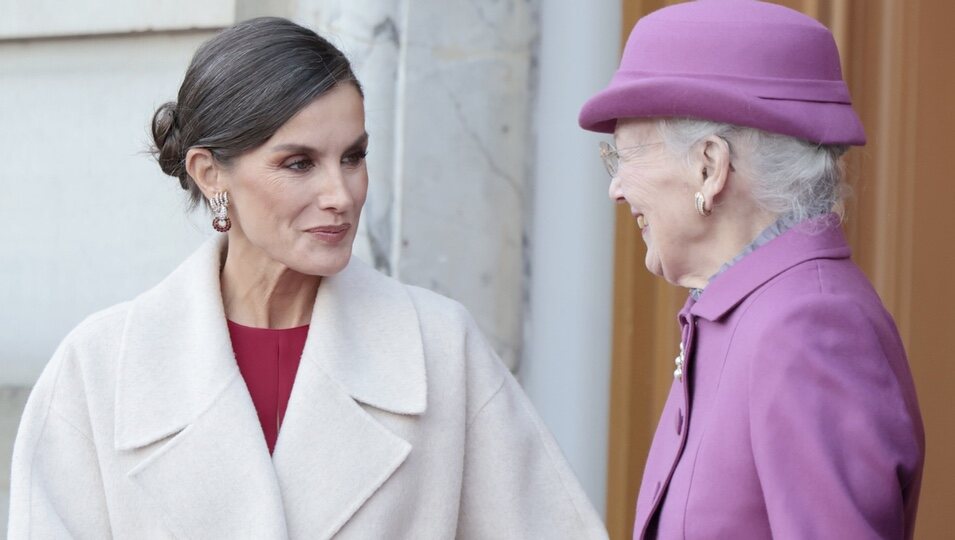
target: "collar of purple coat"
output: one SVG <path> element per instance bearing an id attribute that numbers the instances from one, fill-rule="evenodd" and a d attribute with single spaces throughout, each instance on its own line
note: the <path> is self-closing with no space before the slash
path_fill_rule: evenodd
<path id="1" fill-rule="evenodd" d="M 841 220 L 838 215 L 831 213 L 800 223 L 754 251 L 717 276 L 708 284 L 699 300 L 694 302 L 690 297 L 680 313 L 680 319 L 685 321 L 688 315 L 695 315 L 711 321 L 719 320 L 759 287 L 786 270 L 806 261 L 817 259 L 842 259 L 850 257 L 851 251 L 841 227 Z"/>

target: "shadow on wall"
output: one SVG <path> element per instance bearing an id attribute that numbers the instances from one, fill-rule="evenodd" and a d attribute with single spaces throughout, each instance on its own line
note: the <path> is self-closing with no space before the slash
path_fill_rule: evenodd
<path id="1" fill-rule="evenodd" d="M 0 536 L 6 535 L 9 506 L 10 469 L 13 446 L 20 418 L 30 392 L 30 387 L 14 386 L 0 386 Z"/>

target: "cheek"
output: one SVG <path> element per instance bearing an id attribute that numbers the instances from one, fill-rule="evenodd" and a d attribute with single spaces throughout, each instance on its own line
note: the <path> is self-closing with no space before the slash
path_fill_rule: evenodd
<path id="1" fill-rule="evenodd" d="M 360 174 L 356 174 L 352 182 L 349 183 L 349 192 L 355 204 L 355 210 L 360 212 L 367 198 L 368 184 L 368 177 L 367 172 L 364 168 Z"/>
<path id="2" fill-rule="evenodd" d="M 305 184 L 279 180 L 274 178 L 259 178 L 257 182 L 244 186 L 240 215 L 243 219 L 244 228 L 266 229 L 287 224 L 295 220 L 298 215 L 307 207 L 308 195 L 300 186 Z M 245 232 L 255 234 L 254 230 Z"/>
<path id="3" fill-rule="evenodd" d="M 273 193 L 277 191 L 280 184 L 278 180 L 259 168 L 253 168 L 250 167 L 242 169 L 239 173 L 229 179 L 230 190 L 234 193 L 237 199 L 241 197 L 245 203 L 254 202 L 274 197 Z"/>
<path id="4" fill-rule="evenodd" d="M 661 199 L 656 208 L 656 218 L 658 223 L 663 226 L 658 228 L 665 230 L 668 243 L 678 244 L 682 244 L 686 238 L 688 213 L 681 200 L 674 194 L 670 194 L 666 197 Z"/>
<path id="5" fill-rule="evenodd" d="M 631 203 L 645 202 L 649 199 L 648 195 L 646 183 L 632 175 L 620 179 L 620 190 L 627 201 Z"/>

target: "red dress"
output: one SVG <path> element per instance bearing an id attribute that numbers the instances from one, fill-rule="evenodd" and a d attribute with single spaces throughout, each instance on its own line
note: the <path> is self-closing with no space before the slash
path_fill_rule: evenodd
<path id="1" fill-rule="evenodd" d="M 233 348 L 240 371 L 245 381 L 258 415 L 270 454 L 273 452 L 281 424 L 284 417 L 308 332 L 309 325 L 287 329 L 272 329 L 248 327 L 227 320 Z"/>

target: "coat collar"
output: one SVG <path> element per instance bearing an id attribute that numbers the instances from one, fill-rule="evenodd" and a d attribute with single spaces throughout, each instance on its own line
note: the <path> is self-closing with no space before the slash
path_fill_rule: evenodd
<path id="1" fill-rule="evenodd" d="M 850 257 L 851 252 L 840 225 L 840 218 L 835 214 L 828 214 L 797 225 L 743 258 L 711 281 L 698 301 L 688 302 L 681 314 L 687 312 L 711 321 L 720 319 L 759 287 L 788 269 L 806 261 L 817 259 L 842 259 Z"/>
<path id="2" fill-rule="evenodd" d="M 116 382 L 115 448 L 128 453 L 134 463 L 127 475 L 157 502 L 169 530 L 180 537 L 304 537 L 326 539 L 334 535 L 394 473 L 410 454 L 411 444 L 385 427 L 365 406 L 400 414 L 422 414 L 426 406 L 426 385 L 422 338 L 415 307 L 405 288 L 353 259 L 341 273 L 323 280 L 316 298 L 309 332 L 283 424 L 271 459 L 252 403 L 233 354 L 220 296 L 219 269 L 226 241 L 219 239 L 207 242 L 164 281 L 132 302 L 123 335 Z"/>
<path id="3" fill-rule="evenodd" d="M 225 320 L 220 290 L 219 272 L 226 239 L 211 238 L 161 283 L 133 300 L 124 332 L 118 371 L 115 422 L 115 447 L 120 450 L 143 446 L 178 432 L 195 420 L 221 393 L 238 373 Z M 317 296 L 302 361 L 313 362 L 355 400 L 396 414 L 422 414 L 426 407 L 426 379 L 422 340 L 416 310 L 405 288 L 397 282 L 380 274 L 354 258 L 341 273 L 323 279 Z"/>

